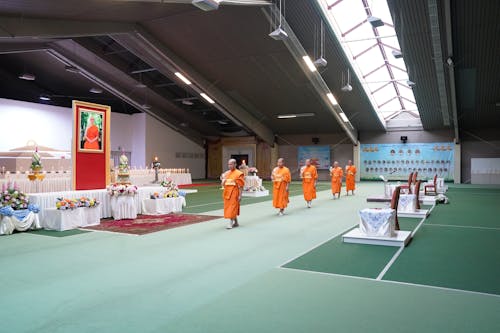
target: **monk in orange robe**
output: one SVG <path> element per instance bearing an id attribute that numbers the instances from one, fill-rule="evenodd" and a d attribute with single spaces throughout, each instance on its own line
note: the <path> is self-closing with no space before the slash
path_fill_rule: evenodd
<path id="1" fill-rule="evenodd" d="M 333 167 L 330 168 L 331 183 L 331 187 L 334 200 L 336 198 L 336 194 L 338 194 L 338 198 L 340 198 L 340 195 L 342 183 L 343 171 L 341 167 L 339 167 L 339 163 L 335 160 Z"/>
<path id="2" fill-rule="evenodd" d="M 273 206 L 279 209 L 279 216 L 284 216 L 284 211 L 288 204 L 289 200 L 289 185 L 291 181 L 291 174 L 289 169 L 284 166 L 284 158 L 279 158 L 277 162 L 277 167 L 273 169 L 271 177 L 273 182 Z"/>
<path id="3" fill-rule="evenodd" d="M 348 194 L 350 190 L 354 196 L 355 184 L 355 176 L 357 171 L 355 166 L 353 165 L 351 159 L 350 161 L 349 159 L 348 164 L 345 168 L 346 174 L 346 191 L 348 196 Z"/>
<path id="4" fill-rule="evenodd" d="M 237 163 L 235 159 L 230 159 L 228 162 L 228 166 L 229 170 L 223 175 L 222 183 L 224 190 L 223 189 L 224 211 L 224 218 L 231 220 L 226 228 L 231 229 L 239 226 L 237 218 L 240 212 L 240 204 L 242 193 L 242 189 L 244 185 L 244 174 L 240 171 L 236 169 L 236 163 Z"/>
<path id="5" fill-rule="evenodd" d="M 306 200 L 308 208 L 311 208 L 312 200 L 316 198 L 316 185 L 318 177 L 317 170 L 315 166 L 311 164 L 310 159 L 307 159 L 304 167 L 301 168 L 301 174 L 303 191 L 304 199 Z"/>
<path id="6" fill-rule="evenodd" d="M 92 115 L 89 119 L 90 124 L 87 128 L 85 132 L 84 143 L 84 149 L 95 150 L 99 150 L 99 141 L 98 143 L 99 135 L 99 129 L 95 124 L 95 120 L 93 116 Z"/>

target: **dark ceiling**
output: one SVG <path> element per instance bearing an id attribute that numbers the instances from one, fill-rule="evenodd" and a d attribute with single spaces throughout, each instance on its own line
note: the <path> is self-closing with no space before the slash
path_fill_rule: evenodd
<path id="1" fill-rule="evenodd" d="M 189 4 L 176 4 L 145 1 L 8 0 L 0 2 L 0 97 L 40 102 L 39 94 L 52 95 L 50 103 L 69 107 L 73 98 L 112 105 L 113 112 L 130 113 L 147 112 L 186 135 L 200 139 L 222 136 L 254 134 L 268 141 L 273 134 L 339 133 L 343 131 L 312 85 L 302 67 L 283 42 L 269 38 L 270 27 L 266 7 L 238 6 L 221 6 L 217 11 L 205 12 Z M 475 1 L 451 0 L 451 20 L 458 123 L 460 129 L 500 128 L 498 61 L 500 51 L 499 32 L 500 2 L 484 0 Z M 438 84 L 428 3 L 433 1 L 404 1 L 388 0 L 411 79 L 417 83 L 414 92 L 424 128 L 431 129 L 453 128 L 450 78 L 448 70 L 444 65 L 446 99 L 450 108 L 443 113 Z M 380 131 L 384 130 L 359 81 L 355 79 L 351 93 L 340 92 L 341 74 L 349 65 L 333 33 L 328 30 L 325 49 L 328 67 L 320 74 L 336 97 L 355 129 L 359 131 Z M 285 18 L 308 54 L 314 54 L 314 34 L 321 18 L 320 11 L 314 1 L 287 0 Z M 181 85 L 173 75 L 173 54 L 190 67 L 196 86 Z M 443 1 L 437 1 L 444 63 L 449 53 L 446 47 L 446 24 Z M 155 52 L 146 57 L 140 50 L 145 34 L 154 38 Z M 313 112 L 315 117 L 278 120 L 276 114 Z M 214 92 L 218 104 L 210 104 L 200 98 L 198 89 Z M 80 64 L 86 75 L 72 73 L 64 70 L 65 63 Z M 37 76 L 35 81 L 23 81 L 16 77 L 22 72 L 32 72 Z M 102 83 L 104 92 L 98 95 L 90 93 L 89 89 Z M 85 22 L 95 23 L 95 31 L 87 33 Z M 449 116 L 449 124 L 445 125 L 442 114 Z M 146 88 L 138 88 L 136 83 L 144 83 Z M 141 107 L 151 104 L 151 110 Z"/>

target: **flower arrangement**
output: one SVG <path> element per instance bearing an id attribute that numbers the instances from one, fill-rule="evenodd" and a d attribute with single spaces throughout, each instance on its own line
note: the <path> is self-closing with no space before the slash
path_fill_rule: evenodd
<path id="1" fill-rule="evenodd" d="M 124 184 L 115 183 L 110 185 L 107 188 L 107 193 L 111 196 L 117 196 L 126 195 L 133 196 L 137 194 L 138 190 L 137 186 Z"/>
<path id="2" fill-rule="evenodd" d="M 36 147 L 32 157 L 31 169 L 34 171 L 39 171 L 43 169 L 43 167 L 41 163 L 41 158 L 39 153 L 38 152 L 38 147 Z"/>
<path id="3" fill-rule="evenodd" d="M 18 210 L 27 209 L 29 204 L 28 197 L 26 194 L 20 191 L 16 183 L 10 183 L 2 185 L 2 190 L 0 194 L 0 206 L 5 207 L 10 207 L 14 210 Z"/>
<path id="4" fill-rule="evenodd" d="M 56 208 L 59 210 L 66 210 L 70 209 L 71 210 L 82 207 L 92 208 L 97 207 L 100 203 L 97 199 L 93 198 L 94 199 L 91 199 L 87 197 L 82 197 L 78 199 L 75 199 L 57 198 L 56 204 Z"/>
<path id="5" fill-rule="evenodd" d="M 184 192 L 182 191 L 173 190 L 171 191 L 167 191 L 155 192 L 150 195 L 150 198 L 153 199 L 172 198 L 176 198 L 180 196 L 185 196 Z"/>
<path id="6" fill-rule="evenodd" d="M 160 182 L 160 186 L 164 188 L 165 191 L 178 191 L 178 187 L 172 179 L 168 178 L 165 179 L 164 179 Z"/>
<path id="7" fill-rule="evenodd" d="M 248 168 L 248 173 L 251 174 L 256 175 L 258 173 L 258 169 L 255 167 L 252 167 Z"/>

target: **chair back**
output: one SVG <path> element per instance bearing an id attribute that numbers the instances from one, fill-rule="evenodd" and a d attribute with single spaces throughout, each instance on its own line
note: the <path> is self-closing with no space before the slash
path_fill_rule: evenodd
<path id="1" fill-rule="evenodd" d="M 418 172 L 414 172 L 412 179 L 412 184 L 416 184 L 418 175 Z"/>
<path id="2" fill-rule="evenodd" d="M 418 180 L 415 185 L 416 204 L 416 209 L 420 209 L 421 207 L 420 208 L 419 196 L 421 184 L 421 180 Z"/>
<path id="3" fill-rule="evenodd" d="M 401 187 L 399 186 L 397 186 L 394 191 L 393 194 L 390 208 L 395 210 L 395 230 L 400 230 L 397 214 L 397 210 L 400 196 Z"/>
<path id="4" fill-rule="evenodd" d="M 411 172 L 413 173 L 410 173 L 408 180 L 408 186 L 409 188 L 411 184 L 413 179 L 413 174 L 415 173 Z"/>
<path id="5" fill-rule="evenodd" d="M 434 186 L 438 185 L 437 184 L 437 174 L 435 174 L 433 181 Z"/>

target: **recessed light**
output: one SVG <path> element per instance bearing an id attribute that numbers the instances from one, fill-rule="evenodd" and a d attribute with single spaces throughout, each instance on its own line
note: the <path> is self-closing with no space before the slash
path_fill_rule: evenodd
<path id="1" fill-rule="evenodd" d="M 280 119 L 289 119 L 303 117 L 310 117 L 315 116 L 315 113 L 299 113 L 295 114 L 281 114 L 277 115 L 277 118 Z"/>
<path id="2" fill-rule="evenodd" d="M 302 57 L 307 66 L 311 72 L 315 72 L 317 69 L 316 67 L 309 56 L 308 57 L 307 55 Z"/>
<path id="3" fill-rule="evenodd" d="M 36 79 L 36 76 L 34 74 L 28 73 L 23 73 L 17 78 L 29 81 L 32 81 Z"/>
<path id="4" fill-rule="evenodd" d="M 134 86 L 137 88 L 138 88 L 142 89 L 147 87 L 146 85 L 141 82 L 139 83 L 138 83 Z"/>
<path id="5" fill-rule="evenodd" d="M 191 106 L 194 104 L 192 101 L 188 100 L 182 100 L 182 102 L 180 102 L 184 105 Z"/>
<path id="6" fill-rule="evenodd" d="M 147 104 L 143 104 L 142 106 L 141 104 L 141 107 L 148 110 L 151 109 L 151 105 Z"/>
<path id="7" fill-rule="evenodd" d="M 199 94 L 207 101 L 211 104 L 213 104 L 216 102 L 206 94 L 202 92 L 202 93 Z"/>
<path id="8" fill-rule="evenodd" d="M 221 125 L 226 125 L 229 123 L 227 121 L 223 120 L 218 120 L 217 122 Z"/>
<path id="9" fill-rule="evenodd" d="M 65 65 L 65 70 L 72 73 L 80 73 L 80 69 L 74 66 L 70 65 Z"/>
<path id="10" fill-rule="evenodd" d="M 40 94 L 39 99 L 45 101 L 50 101 L 51 99 L 51 97 L 47 95 L 41 95 Z"/>
<path id="11" fill-rule="evenodd" d="M 189 85 L 193 83 L 184 76 L 184 75 L 179 72 L 175 72 L 174 74 L 181 80 L 186 84 Z"/>
<path id="12" fill-rule="evenodd" d="M 345 114 L 344 112 L 340 112 L 339 114 L 342 120 L 347 123 L 348 121 L 349 123 L 349 120 Z"/>
<path id="13" fill-rule="evenodd" d="M 101 88 L 93 87 L 88 91 L 95 94 L 100 94 L 104 91 Z"/>
<path id="14" fill-rule="evenodd" d="M 336 99 L 333 95 L 332 93 L 327 93 L 327 96 L 330 101 L 333 105 L 338 105 L 338 103 Z"/>

